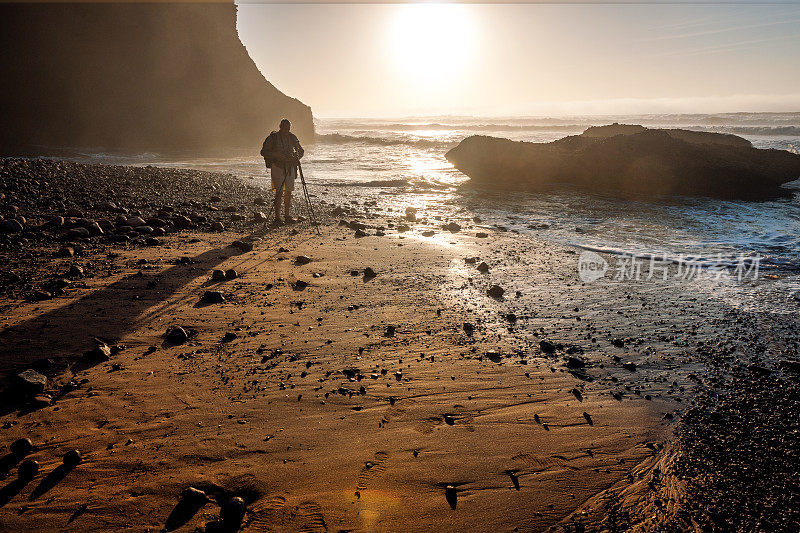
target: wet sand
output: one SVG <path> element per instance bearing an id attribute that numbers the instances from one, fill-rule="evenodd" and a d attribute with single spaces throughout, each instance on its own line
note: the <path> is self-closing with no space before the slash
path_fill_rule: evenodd
<path id="1" fill-rule="evenodd" d="M 654 530 L 653 523 L 691 523 L 676 511 L 692 508 L 684 479 L 663 480 L 679 449 L 674 432 L 695 397 L 708 389 L 707 355 L 696 349 L 736 335 L 737 311 L 673 284 L 612 282 L 585 284 L 578 279 L 576 251 L 537 239 L 483 227 L 465 216 L 456 232 L 442 230 L 442 220 L 404 221 L 395 213 L 365 215 L 359 206 L 333 211 L 320 203 L 324 223 L 318 236 L 307 223 L 271 230 L 247 218 L 233 231 L 210 232 L 202 225 L 165 234 L 159 245 L 91 244 L 79 258 L 54 258 L 59 243 L 37 239 L 4 250 L 11 255 L 34 249 L 36 270 L 24 277 L 32 286 L 78 262 L 88 273 L 57 298 L 26 302 L 23 293 L 6 293 L 0 339 L 3 369 L 9 376 L 48 356 L 54 360 L 44 365 L 53 404 L 35 407 L 6 394 L 0 432 L 5 445 L 21 437 L 31 438 L 42 473 L 25 484 L 16 479 L 17 457 L 3 459 L 7 478 L 0 482 L 0 529 L 19 531 L 100 531 L 219 530 L 220 505 L 239 495 L 247 505 L 242 531 L 484 531 L 590 530 L 622 523 Z M 189 513 L 178 503 L 188 486 L 205 491 L 211 501 Z M 109 360 L 97 364 L 81 355 L 96 344 L 95 337 L 115 348 Z M 79 448 L 84 461 L 72 470 L 59 469 L 65 452 Z M 190 338 L 177 345 L 164 337 L 173 326 L 184 327 Z M 212 281 L 212 269 L 235 269 L 236 279 Z M 220 291 L 225 301 L 209 304 L 205 291 Z M 242 238 L 253 243 L 252 252 L 229 246 Z M 499 299 L 485 293 L 494 283 L 506 289 Z M 490 267 L 486 274 L 475 268 L 484 260 Z M 354 236 L 359 223 L 367 236 Z"/>

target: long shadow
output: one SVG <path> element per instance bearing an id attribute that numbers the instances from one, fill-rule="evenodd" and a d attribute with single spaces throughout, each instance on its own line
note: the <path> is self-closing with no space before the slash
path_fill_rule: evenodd
<path id="1" fill-rule="evenodd" d="M 71 470 L 68 466 L 61 464 L 46 476 L 42 480 L 36 488 L 32 492 L 29 498 L 31 500 L 35 500 L 56 486 L 59 482 L 63 480 Z"/>
<path id="2" fill-rule="evenodd" d="M 6 376 L 46 357 L 54 359 L 57 363 L 48 373 L 53 374 L 64 370 L 77 361 L 85 351 L 93 347 L 95 337 L 111 344 L 116 342 L 136 326 L 136 319 L 146 310 L 166 300 L 194 279 L 206 273 L 229 258 L 244 253 L 236 248 L 228 246 L 207 251 L 192 258 L 187 263 L 177 264 L 160 273 L 140 273 L 132 274 L 101 289 L 96 290 L 69 304 L 0 331 L 0 376 Z M 10 396 L 0 399 L 0 412 L 6 415 Z"/>
<path id="3" fill-rule="evenodd" d="M 0 459 L 0 479 L 5 479 L 15 467 L 20 463 L 21 457 L 13 453 L 8 453 Z"/>
<path id="4" fill-rule="evenodd" d="M 165 527 L 165 531 L 172 531 L 181 527 L 187 523 L 201 508 L 205 506 L 206 501 L 204 500 L 181 498 L 166 520 Z"/>
<path id="5" fill-rule="evenodd" d="M 4 507 L 8 503 L 25 488 L 28 482 L 28 480 L 17 478 L 13 480 L 0 490 L 0 508 Z"/>

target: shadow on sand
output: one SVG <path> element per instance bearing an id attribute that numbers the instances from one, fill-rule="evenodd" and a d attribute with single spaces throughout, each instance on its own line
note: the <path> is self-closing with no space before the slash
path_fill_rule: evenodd
<path id="1" fill-rule="evenodd" d="M 210 250 L 175 265 L 162 272 L 150 274 L 141 272 L 131 275 L 100 289 L 95 290 L 73 302 L 0 331 L 0 376 L 7 377 L 47 357 L 56 361 L 45 373 L 53 376 L 73 366 L 74 371 L 94 365 L 83 360 L 80 355 L 94 346 L 94 337 L 112 345 L 137 326 L 137 320 L 147 309 L 164 302 L 192 280 L 204 275 L 229 258 L 244 253 L 233 245 Z M 0 413 L 6 414 L 20 407 L 13 395 L 5 393 L 0 399 Z M 264 234 L 255 233 L 242 240 L 251 240 Z"/>

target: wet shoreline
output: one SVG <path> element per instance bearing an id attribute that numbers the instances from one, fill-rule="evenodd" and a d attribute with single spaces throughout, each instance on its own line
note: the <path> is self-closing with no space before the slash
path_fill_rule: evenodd
<path id="1" fill-rule="evenodd" d="M 29 435 L 45 472 L 67 447 L 83 448 L 87 462 L 49 491 L 57 504 L 36 500 L 18 514 L 28 495 L 12 497 L 0 510 L 0 525 L 23 531 L 40 527 L 44 517 L 57 529 L 85 502 L 91 511 L 74 523 L 89 531 L 124 526 L 127 507 L 147 510 L 142 522 L 160 528 L 186 486 L 196 486 L 214 494 L 239 494 L 247 500 L 249 531 L 277 526 L 296 531 L 323 520 L 328 527 L 394 527 L 484 530 L 488 523 L 504 528 L 572 530 L 638 525 L 647 530 L 699 524 L 724 528 L 792 530 L 798 518 L 785 510 L 797 495 L 795 461 L 767 460 L 763 466 L 775 476 L 743 476 L 728 452 L 745 464 L 762 456 L 793 457 L 798 448 L 791 413 L 796 412 L 799 333 L 796 315 L 748 312 L 671 277 L 667 282 L 580 281 L 576 250 L 530 234 L 521 235 L 477 221 L 467 212 L 456 217 L 422 209 L 410 220 L 403 205 L 379 205 L 352 192 L 317 198 L 324 234 L 316 238 L 306 223 L 270 231 L 253 217 L 264 207 L 260 188 L 244 186 L 235 176 L 148 168 L 96 167 L 50 161 L 7 171 L 3 212 L 15 204 L 30 228 L 3 237 L 4 281 L 12 271 L 21 279 L 3 287 L 2 365 L 17 371 L 33 363 L 49 380 L 39 404 L 5 403 L 3 442 Z M 114 230 L 87 237 L 63 239 L 71 227 L 42 226 L 50 215 L 63 216 L 71 208 L 93 222 L 110 217 Z M 98 206 L 109 201 L 146 221 L 169 213 L 163 236 L 131 231 Z M 76 365 L 95 344 L 95 337 L 115 350 L 107 361 Z M 184 325 L 191 336 L 184 345 L 166 342 L 164 332 L 173 325 Z M 218 509 L 208 504 L 192 519 L 197 528 L 210 521 Z M 740 513 L 723 517 L 714 509 L 745 501 Z M 228 281 L 212 281 L 214 269 L 237 271 Z M 30 301 L 30 295 L 59 286 L 46 300 Z M 207 290 L 221 293 L 222 303 L 204 301 Z M 58 257 L 61 248 L 75 245 L 73 257 Z M 83 269 L 81 276 L 65 276 L 74 263 Z M 130 238 L 115 243 L 108 236 L 124 232 Z M 495 285 L 504 291 L 497 298 L 486 294 Z"/>

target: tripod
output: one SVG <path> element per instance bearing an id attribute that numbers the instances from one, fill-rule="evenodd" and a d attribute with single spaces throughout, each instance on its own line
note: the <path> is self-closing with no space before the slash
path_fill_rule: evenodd
<path id="1" fill-rule="evenodd" d="M 301 164 L 298 159 L 296 168 L 299 174 L 304 198 L 310 221 L 315 228 L 317 234 L 320 235 L 319 225 L 316 219 L 310 197 L 304 177 Z M 288 173 L 285 173 L 282 181 L 276 192 L 276 198 L 278 202 L 281 199 L 283 194 L 283 190 Z M 273 202 L 267 216 L 267 222 L 271 219 L 275 206 L 275 202 Z M 266 170 L 270 170 L 269 165 Z"/>

